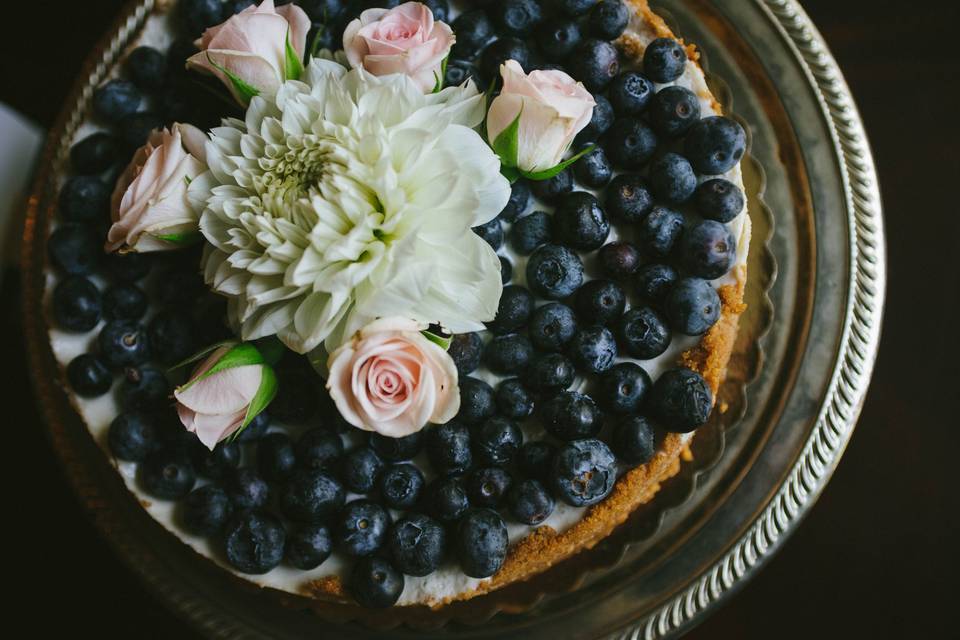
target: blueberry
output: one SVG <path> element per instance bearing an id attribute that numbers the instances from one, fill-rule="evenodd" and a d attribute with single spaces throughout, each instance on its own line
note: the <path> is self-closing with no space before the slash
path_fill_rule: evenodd
<path id="1" fill-rule="evenodd" d="M 286 479 L 293 473 L 297 461 L 293 441 L 286 433 L 274 432 L 265 435 L 259 442 L 257 446 L 257 461 L 259 470 L 263 477 L 269 481 L 274 481 Z"/>
<path id="2" fill-rule="evenodd" d="M 421 451 L 423 432 L 416 432 L 407 436 L 394 438 L 375 433 L 370 436 L 369 445 L 379 456 L 385 460 L 393 462 L 403 461 L 411 459 Z M 461 395 L 463 382 L 461 379 Z"/>
<path id="3" fill-rule="evenodd" d="M 503 285 L 507 285 L 511 281 L 513 272 L 513 266 L 509 259 L 503 256 L 499 256 L 498 255 L 501 267 L 501 281 Z"/>
<path id="4" fill-rule="evenodd" d="M 498 219 L 494 219 L 484 224 L 473 228 L 473 232 L 485 241 L 496 251 L 502 246 L 504 237 L 502 227 Z"/>
<path id="5" fill-rule="evenodd" d="M 278 518 L 266 512 L 256 510 L 241 513 L 228 523 L 224 537 L 224 548 L 227 561 L 234 569 L 246 574 L 263 574 L 277 566 L 283 558 L 286 538 L 284 526 Z"/>
<path id="6" fill-rule="evenodd" d="M 204 447 L 200 448 L 201 454 L 196 456 L 194 460 L 195 468 L 199 474 L 214 480 L 225 480 L 235 473 L 241 462 L 242 453 L 240 445 L 236 442 L 220 441 L 211 452 Z"/>
<path id="7" fill-rule="evenodd" d="M 665 304 L 665 310 L 672 328 L 676 331 L 686 335 L 697 336 L 706 333 L 719 319 L 721 311 L 721 303 L 718 295 L 709 282 L 698 278 L 683 278 L 678 281 L 669 292 Z"/>
<path id="8" fill-rule="evenodd" d="M 655 452 L 655 443 L 653 427 L 645 417 L 634 415 L 626 418 L 617 425 L 613 433 L 611 444 L 617 458 L 626 463 L 635 465 L 644 464 L 651 460 Z"/>
<path id="9" fill-rule="evenodd" d="M 547 402 L 543 407 L 541 416 L 544 427 L 548 433 L 560 440 L 567 441 L 596 436 L 599 432 L 603 425 L 603 417 L 598 407 L 590 396 L 574 391 L 563 391 Z"/>
<path id="10" fill-rule="evenodd" d="M 396 509 L 409 509 L 417 503 L 424 486 L 424 476 L 416 466 L 406 463 L 389 465 L 382 473 L 379 480 L 379 486 L 382 499 L 388 507 Z"/>
<path id="11" fill-rule="evenodd" d="M 680 245 L 680 255 L 684 270 L 691 275 L 707 279 L 719 278 L 729 270 L 736 258 L 736 242 L 732 233 L 722 223 L 711 220 L 704 220 L 685 232 Z"/>
<path id="12" fill-rule="evenodd" d="M 473 509 L 462 518 L 457 531 L 455 549 L 462 570 L 467 576 L 475 578 L 487 578 L 499 570 L 506 556 L 508 540 L 507 529 L 501 517 L 495 511 L 488 509 Z"/>
<path id="13" fill-rule="evenodd" d="M 461 478 L 456 476 L 438 478 L 429 485 L 426 491 L 426 499 L 425 506 L 432 515 L 443 522 L 455 522 L 469 509 L 469 500 Z"/>
<path id="14" fill-rule="evenodd" d="M 117 141 L 112 135 L 102 132 L 98 132 L 90 135 L 73 145 L 70 151 L 70 159 L 73 170 L 82 177 L 100 173 L 111 167 L 119 159 L 119 151 Z M 101 209 L 96 212 L 101 213 L 106 209 Z M 101 182 L 97 178 L 95 182 Z"/>
<path id="15" fill-rule="evenodd" d="M 665 352 L 671 341 L 672 334 L 665 318 L 649 307 L 635 307 L 627 311 L 620 320 L 617 327 L 618 338 L 625 351 L 632 357 L 643 360 L 653 359 Z"/>
<path id="16" fill-rule="evenodd" d="M 599 189 L 603 187 L 611 180 L 613 173 L 612 167 L 603 148 L 598 146 L 578 160 L 573 166 L 575 176 L 580 183 L 590 188 Z"/>
<path id="17" fill-rule="evenodd" d="M 449 17 L 449 4 L 447 0 L 424 0 L 423 4 L 425 4 L 431 11 L 435 21 L 447 22 Z"/>
<path id="18" fill-rule="evenodd" d="M 601 501 L 610 494 L 616 481 L 616 462 L 613 454 L 605 443 L 596 439 L 583 439 L 569 442 L 560 447 L 553 461 L 552 472 L 554 488 L 562 501 L 576 507 L 593 505 Z"/>
<path id="19" fill-rule="evenodd" d="M 391 566 L 387 560 L 376 556 L 368 556 L 357 561 L 354 565 L 350 575 L 349 586 L 350 593 L 361 606 L 369 608 L 386 608 L 395 604 L 404 590 L 404 578 L 402 573 Z"/>
<path id="20" fill-rule="evenodd" d="M 680 367 L 666 371 L 655 381 L 648 400 L 648 406 L 652 415 L 667 431 L 684 433 L 692 431 L 705 423 L 709 417 L 713 402 L 713 394 L 708 384 L 700 374 L 689 369 Z"/>
<path id="21" fill-rule="evenodd" d="M 665 264 L 648 264 L 638 269 L 635 279 L 636 289 L 639 295 L 651 302 L 661 302 L 679 278 L 678 274 L 674 268 Z"/>
<path id="22" fill-rule="evenodd" d="M 693 92 L 684 87 L 673 85 L 664 88 L 654 96 L 647 112 L 647 117 L 654 129 L 659 135 L 669 138 L 681 136 L 687 132 L 700 118 L 700 109 L 699 100 Z"/>
<path id="23" fill-rule="evenodd" d="M 487 345 L 485 351 L 485 361 L 488 367 L 492 372 L 503 375 L 518 374 L 523 373 L 533 356 L 533 346 L 529 339 L 524 334 L 508 334 L 501 336 L 495 336 Z"/>
<path id="24" fill-rule="evenodd" d="M 183 310 L 161 310 L 150 321 L 148 332 L 149 341 L 152 351 L 163 364 L 174 364 L 182 361 L 194 353 L 199 346 L 196 339 L 196 329 L 191 319 Z"/>
<path id="25" fill-rule="evenodd" d="M 295 527 L 287 533 L 284 556 L 286 563 L 295 568 L 306 571 L 320 566 L 330 555 L 332 551 L 332 537 L 329 527 L 323 524 L 316 524 L 312 525 L 302 525 Z"/>
<path id="26" fill-rule="evenodd" d="M 550 477 L 552 462 L 556 452 L 556 447 L 549 442 L 542 440 L 524 444 L 517 456 L 517 467 L 520 474 L 524 477 L 543 481 L 547 481 Z"/>
<path id="27" fill-rule="evenodd" d="M 495 334 L 500 335 L 515 331 L 523 327 L 527 322 L 532 312 L 534 304 L 533 297 L 527 288 L 517 285 L 511 285 L 503 288 L 495 318 L 492 322 L 487 323 L 487 328 Z"/>
<path id="28" fill-rule="evenodd" d="M 102 240 L 95 231 L 84 226 L 74 223 L 69 223 L 57 227 L 48 238 L 48 251 L 52 264 L 61 271 L 69 275 L 87 275 L 97 268 L 104 254 Z"/>
<path id="29" fill-rule="evenodd" d="M 534 399 L 517 377 L 502 381 L 497 387 L 495 393 L 495 400 L 497 408 L 500 414 L 511 419 L 520 420 L 531 415 L 534 409 Z"/>
<path id="30" fill-rule="evenodd" d="M 492 7 L 491 14 L 495 22 L 505 34 L 526 38 L 542 20 L 542 10 L 537 0 L 503 0 Z"/>
<path id="31" fill-rule="evenodd" d="M 148 46 L 140 46 L 131 51 L 127 56 L 124 62 L 124 69 L 126 74 L 137 87 L 148 92 L 158 91 L 163 85 L 166 74 L 167 61 L 165 55 L 156 49 Z"/>
<path id="32" fill-rule="evenodd" d="M 551 217 L 543 211 L 537 211 L 518 219 L 512 226 L 510 232 L 510 239 L 512 248 L 521 255 L 529 255 L 538 247 L 549 242 L 552 236 L 551 225 Z"/>
<path id="33" fill-rule="evenodd" d="M 561 303 L 549 303 L 535 309 L 529 322 L 529 336 L 535 347 L 543 351 L 558 351 L 563 349 L 572 339 L 577 330 L 577 324 L 574 312 L 567 306 Z"/>
<path id="34" fill-rule="evenodd" d="M 641 408 L 648 391 L 652 384 L 649 376 L 643 368 L 632 362 L 623 362 L 615 365 L 602 375 L 596 390 L 596 397 L 602 408 L 609 412 L 622 415 L 634 413 Z"/>
<path id="35" fill-rule="evenodd" d="M 106 364 L 115 369 L 119 369 L 138 365 L 146 361 L 150 355 L 147 332 L 143 326 L 124 321 L 113 321 L 106 324 L 102 329 L 98 337 L 98 345 L 101 356 Z"/>
<path id="36" fill-rule="evenodd" d="M 74 276 L 61 280 L 55 288 L 52 301 L 52 310 L 53 316 L 58 326 L 66 330 L 76 332 L 85 332 L 94 328 L 100 320 L 102 311 L 101 296 L 96 286 L 84 277 Z"/>
<path id="37" fill-rule="evenodd" d="M 490 467 L 482 467 L 474 470 L 467 479 L 466 488 L 470 503 L 475 506 L 495 508 L 499 506 L 506 494 L 512 482 L 510 474 L 503 467 L 492 466 Z"/>
<path id="38" fill-rule="evenodd" d="M 581 33 L 577 22 L 566 20 L 551 20 L 540 27 L 537 36 L 537 42 L 541 50 L 548 59 L 560 61 L 567 57 L 580 43 L 582 39 Z"/>
<path id="39" fill-rule="evenodd" d="M 651 212 L 640 223 L 637 230 L 639 244 L 647 255 L 654 257 L 665 257 L 671 252 L 683 232 L 683 217 L 680 213 L 662 206 L 655 206 Z"/>
<path id="40" fill-rule="evenodd" d="M 447 64 L 444 79 L 444 87 L 459 87 L 469 80 L 473 80 L 474 84 L 480 89 L 484 89 L 483 82 L 480 78 L 478 69 L 468 61 L 463 60 L 451 59 Z"/>
<path id="41" fill-rule="evenodd" d="M 339 550 L 349 556 L 355 557 L 366 556 L 375 552 L 382 546 L 386 539 L 391 520 L 389 513 L 380 505 L 370 500 L 361 499 L 348 502 L 336 517 L 333 532 Z"/>
<path id="42" fill-rule="evenodd" d="M 462 377 L 474 371 L 479 365 L 481 360 L 483 348 L 483 342 L 479 333 L 473 332 L 474 333 L 457 334 L 452 337 L 448 353 L 457 368 L 458 374 Z"/>
<path id="43" fill-rule="evenodd" d="M 500 66 L 508 60 L 515 60 L 525 71 L 529 69 L 530 51 L 528 46 L 523 40 L 513 37 L 503 37 L 488 45 L 483 52 L 480 65 L 482 73 L 488 78 L 500 78 Z"/>
<path id="44" fill-rule="evenodd" d="M 686 137 L 684 145 L 684 153 L 698 173 L 710 175 L 722 174 L 734 167 L 746 152 L 746 135 L 742 126 L 737 122 L 729 118 L 720 116 L 711 116 L 701 120 L 692 127 Z"/>
<path id="45" fill-rule="evenodd" d="M 186 60 L 199 51 L 194 44 L 195 38 L 201 34 L 196 31 L 194 37 L 181 37 L 173 41 L 168 48 L 166 54 L 168 71 L 175 77 L 180 80 L 190 77 L 186 68 Z M 182 86 L 186 86 L 185 82 Z"/>
<path id="46" fill-rule="evenodd" d="M 645 179 L 635 174 L 620 174 L 613 179 L 606 192 L 605 205 L 610 214 L 621 221 L 633 223 L 638 222 L 647 216 L 652 210 L 654 206 L 653 196 Z"/>
<path id="47" fill-rule="evenodd" d="M 588 12 L 597 2 L 597 0 L 552 0 L 552 5 L 554 10 L 571 17 L 578 17 Z"/>
<path id="48" fill-rule="evenodd" d="M 325 471 L 313 469 L 301 469 L 292 474 L 280 497 L 280 504 L 284 514 L 288 518 L 295 521 L 313 523 L 324 521 L 338 511 L 344 505 L 345 493 L 341 484 Z"/>
<path id="49" fill-rule="evenodd" d="M 527 479 L 513 484 L 507 495 L 507 509 L 514 520 L 527 525 L 538 525 L 544 522 L 552 513 L 555 507 L 555 501 L 551 494 L 537 479 Z"/>
<path id="50" fill-rule="evenodd" d="M 206 485 L 190 492 L 182 502 L 180 517 L 184 529 L 190 533 L 201 536 L 212 536 L 221 532 L 232 513 L 232 506 L 228 497 L 222 489 L 213 485 Z"/>
<path id="51" fill-rule="evenodd" d="M 73 391 L 82 397 L 96 397 L 105 394 L 110 388 L 113 382 L 112 375 L 106 364 L 100 357 L 90 354 L 81 354 L 73 359 L 67 366 L 67 378 Z"/>
<path id="52" fill-rule="evenodd" d="M 609 100 L 604 96 L 600 94 L 594 94 L 595 105 L 589 122 L 575 138 L 574 144 L 579 145 L 597 140 L 601 136 L 612 126 L 615 117 L 613 108 Z"/>
<path id="53" fill-rule="evenodd" d="M 697 177 L 688 160 L 681 155 L 668 152 L 658 158 L 652 162 L 649 169 L 648 178 L 652 191 L 657 198 L 668 203 L 679 204 L 687 201 L 692 197 L 697 185 Z"/>
<path id="54" fill-rule="evenodd" d="M 654 84 L 645 76 L 635 71 L 623 71 L 611 83 L 609 90 L 609 98 L 615 112 L 619 116 L 637 116 L 644 112 L 655 93 Z"/>
<path id="55" fill-rule="evenodd" d="M 483 422 L 473 433 L 473 453 L 478 462 L 482 464 L 493 465 L 507 464 L 519 449 L 523 441 L 523 433 L 514 421 L 501 417 L 492 417 Z"/>
<path id="56" fill-rule="evenodd" d="M 427 576 L 438 568 L 444 556 L 446 548 L 446 531 L 440 523 L 426 515 L 412 514 L 397 521 L 390 529 L 387 542 L 387 547 L 394 564 L 403 574 L 415 576 Z"/>
<path id="57" fill-rule="evenodd" d="M 140 482 L 143 488 L 148 494 L 161 499 L 172 500 L 181 498 L 191 491 L 196 481 L 196 473 L 189 459 L 177 452 L 161 450 L 148 455 L 137 468 Z"/>
<path id="58" fill-rule="evenodd" d="M 152 423 L 139 413 L 121 413 L 111 422 L 108 433 L 108 443 L 111 451 L 117 459 L 139 462 L 159 447 L 158 437 Z"/>
<path id="59" fill-rule="evenodd" d="M 641 258 L 639 250 L 632 243 L 620 241 L 606 244 L 598 251 L 597 258 L 603 273 L 612 278 L 620 278 L 628 276 L 636 272 L 640 267 Z"/>
<path id="60" fill-rule="evenodd" d="M 540 247 L 532 254 L 527 263 L 526 270 L 527 283 L 533 292 L 541 297 L 554 300 L 566 297 L 572 294 L 579 288 L 583 281 L 583 265 L 578 255 L 566 247 L 549 244 Z"/>
<path id="61" fill-rule="evenodd" d="M 569 168 L 561 171 L 549 179 L 536 181 L 532 182 L 531 188 L 533 195 L 543 201 L 550 203 L 555 203 L 563 196 L 573 190 L 573 175 Z"/>
<path id="62" fill-rule="evenodd" d="M 470 445 L 470 433 L 466 426 L 455 421 L 433 427 L 427 434 L 426 451 L 431 464 L 436 473 L 445 475 L 465 472 L 472 464 L 473 457 Z"/>
<path id="63" fill-rule="evenodd" d="M 218 25 L 227 18 L 225 4 L 219 0 L 182 0 L 177 6 L 179 17 L 191 35 L 200 36 L 205 29 Z"/>
<path id="64" fill-rule="evenodd" d="M 265 435 L 270 425 L 270 418 L 267 412 L 261 412 L 245 427 L 237 433 L 237 442 L 244 443 L 257 441 Z"/>
<path id="65" fill-rule="evenodd" d="M 96 176 L 75 176 L 67 180 L 62 186 L 58 200 L 60 216 L 64 219 L 74 222 L 96 222 L 109 219 L 110 191 L 108 186 Z M 89 138 L 102 134 L 95 134 Z M 71 226 L 67 228 L 79 228 Z M 76 145 L 74 151 L 78 150 Z"/>
<path id="66" fill-rule="evenodd" d="M 598 325 L 594 325 L 583 328 L 575 335 L 568 348 L 570 358 L 579 369 L 591 373 L 601 373 L 611 367 L 617 356 L 617 348 L 616 341 L 611 331 L 605 327 Z"/>
<path id="67" fill-rule="evenodd" d="M 498 216 L 498 219 L 505 222 L 511 222 L 524 213 L 530 200 L 531 192 L 528 184 L 524 179 L 520 179 L 512 184 L 510 197 L 506 205 Z"/>
<path id="68" fill-rule="evenodd" d="M 163 126 L 165 121 L 160 115 L 149 112 L 138 112 L 124 116 L 118 124 L 118 132 L 121 145 L 130 153 L 145 144 L 151 132 Z"/>
<path id="69" fill-rule="evenodd" d="M 374 450 L 368 447 L 359 447 L 350 451 L 344 456 L 341 466 L 341 475 L 345 488 L 352 492 L 362 494 L 369 493 L 376 485 L 379 474 L 384 466 L 384 462 Z"/>
<path id="70" fill-rule="evenodd" d="M 183 265 L 163 272 L 155 285 L 156 289 L 153 295 L 153 301 L 163 306 L 178 307 L 192 305 L 205 293 L 206 289 L 201 275 L 195 266 L 191 265 Z"/>
<path id="71" fill-rule="evenodd" d="M 270 405 L 271 415 L 282 422 L 291 423 L 304 423 L 315 414 L 319 405 L 319 397 L 317 393 L 317 380 L 314 374 L 295 371 L 278 371 L 279 383 L 277 393 Z"/>
<path id="72" fill-rule="evenodd" d="M 102 120 L 113 123 L 118 123 L 122 118 L 136 112 L 142 100 L 142 95 L 135 85 L 131 82 L 119 79 L 112 79 L 99 87 L 93 92 L 92 105 L 94 114 Z"/>
<path id="73" fill-rule="evenodd" d="M 493 414 L 495 408 L 492 388 L 484 381 L 468 376 L 459 380 L 460 394 L 460 408 L 457 418 L 467 424 L 478 424 Z"/>
<path id="74" fill-rule="evenodd" d="M 585 323 L 606 325 L 617 319 L 623 314 L 626 302 L 625 292 L 617 283 L 607 280 L 592 280 L 583 285 L 576 295 L 576 308 L 580 317 Z"/>
<path id="75" fill-rule="evenodd" d="M 606 241 L 610 231 L 610 226 L 604 212 L 596 198 L 588 192 L 577 191 L 568 195 L 561 200 L 554 214 L 553 228 L 555 238 L 565 245 L 577 250 L 590 251 L 597 249 Z"/>
<path id="76" fill-rule="evenodd" d="M 494 26 L 484 10 L 480 9 L 465 12 L 456 18 L 451 25 L 456 37 L 456 43 L 452 51 L 456 56 L 471 59 L 477 56 L 480 52 L 494 37 Z"/>
<path id="77" fill-rule="evenodd" d="M 258 475 L 253 469 L 245 467 L 238 470 L 228 478 L 225 484 L 225 489 L 235 507 L 239 510 L 257 509 L 266 505 L 270 494 L 269 488 L 265 480 Z"/>
<path id="78" fill-rule="evenodd" d="M 603 91 L 620 70 L 617 50 L 610 42 L 596 39 L 587 39 L 572 53 L 570 61 L 570 68 L 572 76 L 581 81 L 589 91 L 594 92 Z"/>
<path id="79" fill-rule="evenodd" d="M 343 12 L 347 7 L 348 3 L 347 0 L 300 0 L 297 4 L 301 7 L 311 20 L 320 22 L 333 23 Z M 246 3 L 249 0 L 239 0 Z"/>
<path id="80" fill-rule="evenodd" d="M 124 282 L 135 282 L 142 279 L 149 272 L 152 265 L 152 260 L 150 254 L 144 254 L 132 253 L 124 254 L 115 253 L 107 255 L 104 265 L 108 273 L 114 280 Z"/>
<path id="81" fill-rule="evenodd" d="M 108 320 L 138 320 L 145 314 L 149 302 L 143 290 L 131 283 L 119 283 L 108 289 L 103 296 L 103 315 Z"/>
<path id="82" fill-rule="evenodd" d="M 297 442 L 295 449 L 297 462 L 300 466 L 318 469 L 323 468 L 333 469 L 338 466 L 344 451 L 343 444 L 340 436 L 326 429 L 314 428 L 303 433 Z"/>
<path id="83" fill-rule="evenodd" d="M 699 213 L 705 218 L 724 223 L 732 221 L 743 210 L 745 203 L 743 191 L 730 181 L 720 178 L 715 178 L 704 182 L 698 187 L 694 195 L 695 204 Z"/>
<path id="84" fill-rule="evenodd" d="M 124 369 L 124 377 L 118 393 L 120 404 L 124 411 L 155 411 L 163 408 L 172 402 L 169 398 L 170 390 L 169 384 L 163 371 L 155 366 L 148 364 L 144 364 L 136 367 L 128 367 Z"/>
<path id="85" fill-rule="evenodd" d="M 624 169 L 631 170 L 640 168 L 652 158 L 657 148 L 658 139 L 655 133 L 643 120 L 633 117 L 624 117 L 616 120 L 611 128 L 605 134 L 604 145 L 608 154 L 614 165 Z"/>
<path id="86" fill-rule="evenodd" d="M 663 37 L 656 39 L 649 44 L 644 52 L 643 59 L 643 66 L 645 74 L 654 81 L 661 84 L 671 82 L 677 79 L 683 74 L 687 60 L 687 55 L 683 46 L 676 39 Z"/>
<path id="87" fill-rule="evenodd" d="M 620 0 L 605 0 L 598 3 L 591 9 L 586 22 L 588 31 L 598 38 L 605 40 L 613 40 L 621 36 L 628 24 L 630 16 L 630 12 Z"/>
<path id="88" fill-rule="evenodd" d="M 523 380 L 526 385 L 533 390 L 547 395 L 567 389 L 573 382 L 575 375 L 574 364 L 566 356 L 556 353 L 548 353 L 536 357 L 532 362 Z"/>

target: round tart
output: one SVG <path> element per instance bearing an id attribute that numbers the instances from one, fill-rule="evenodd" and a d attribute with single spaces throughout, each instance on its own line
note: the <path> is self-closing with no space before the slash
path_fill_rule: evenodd
<path id="1" fill-rule="evenodd" d="M 566 167 L 539 157 L 523 161 L 523 132 L 510 144 L 510 126 L 527 126 L 520 112 L 488 141 L 513 185 L 500 215 L 473 226 L 504 264 L 493 315 L 466 319 L 487 324 L 484 331 L 456 331 L 460 318 L 375 319 L 361 328 L 339 325 L 317 340 L 316 322 L 281 324 L 271 312 L 240 314 L 260 297 L 231 295 L 241 252 L 222 256 L 221 238 L 237 239 L 242 224 L 230 229 L 231 205 L 211 205 L 218 196 L 277 177 L 321 182 L 310 166 L 279 153 L 305 150 L 273 137 L 265 92 L 230 70 L 228 59 L 199 53 L 184 39 L 231 17 L 204 15 L 200 3 L 162 4 L 148 22 L 110 86 L 94 96 L 92 117 L 79 129 L 71 155 L 73 176 L 63 176 L 58 222 L 48 243 L 47 296 L 51 343 L 77 410 L 146 511 L 194 550 L 255 584 L 313 598 L 355 600 L 366 606 L 445 605 L 528 579 L 604 539 L 688 460 L 695 428 L 707 420 L 724 377 L 742 311 L 750 230 L 739 160 L 746 143 L 742 128 L 726 117 L 708 88 L 696 48 L 682 43 L 643 0 L 616 2 L 492 2 L 485 10 L 432 1 L 430 23 L 392 25 L 432 46 L 449 23 L 457 43 L 433 76 L 408 72 L 428 96 L 445 85 L 476 82 L 491 87 L 485 129 L 494 131 L 497 103 L 506 110 L 512 84 L 494 82 L 501 73 L 529 80 L 535 67 L 570 74 L 592 108 L 564 158 L 578 158 Z M 190 197 L 205 190 L 199 229 L 176 225 L 132 243 L 129 227 L 114 233 L 129 188 L 114 190 L 113 228 L 105 234 L 103 211 L 116 182 L 151 129 L 177 120 L 209 129 L 227 117 L 193 156 L 188 128 L 167 130 L 187 152 L 168 155 L 168 164 L 251 154 L 247 131 L 260 130 L 259 160 L 233 167 L 257 176 L 248 182 L 189 170 L 185 180 Z M 269 6 L 270 17 L 288 21 L 279 95 L 290 103 L 291 78 L 310 84 L 326 73 L 378 64 L 375 39 L 400 32 L 364 28 L 390 14 L 304 16 Z M 388 418 L 337 376 L 359 363 L 378 330 L 403 341 L 402 358 L 417 351 L 416 371 L 430 370 L 438 392 Z M 197 447 L 211 410 L 227 393 L 247 394 L 239 405 L 241 428 Z M 263 276 L 290 245 L 261 239 L 275 228 L 260 227 L 248 236 L 268 247 L 244 279 L 282 289 L 289 281 Z M 203 387 L 206 371 L 232 370 L 236 386 Z M 402 383 L 384 363 L 377 399 Z M 465 272 L 492 255 L 487 248 L 461 255 Z M 88 254 L 90 234 L 115 252 L 108 257 Z M 210 366 L 169 368 L 195 351 Z M 189 58 L 209 74 L 195 78 L 178 68 Z M 150 251 L 199 240 L 205 248 Z M 368 39 L 342 53 L 337 50 L 352 36 Z M 214 52 L 215 32 L 197 43 Z M 562 279 L 572 270 L 582 274 L 571 286 Z M 543 131 L 533 146 L 551 144 Z"/>

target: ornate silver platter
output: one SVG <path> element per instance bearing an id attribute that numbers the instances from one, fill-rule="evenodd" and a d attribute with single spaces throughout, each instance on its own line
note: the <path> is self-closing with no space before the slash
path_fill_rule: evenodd
<path id="1" fill-rule="evenodd" d="M 746 312 L 721 403 L 726 410 L 694 445 L 695 460 L 646 507 L 600 545 L 549 571 L 543 584 L 518 589 L 501 598 L 478 602 L 451 615 L 425 615 L 414 623 L 374 615 L 361 624 L 349 621 L 357 612 L 305 612 L 302 600 L 291 596 L 284 606 L 198 557 L 151 519 L 130 495 L 70 407 L 49 348 L 42 305 L 47 227 L 55 202 L 53 178 L 66 158 L 72 135 L 83 118 L 92 93 L 154 8 L 155 0 L 139 0 L 130 6 L 89 60 L 49 141 L 28 208 L 23 244 L 25 323 L 33 377 L 52 441 L 77 492 L 117 552 L 170 607 L 208 636 L 298 638 L 323 633 L 340 637 L 376 637 L 388 626 L 393 637 L 486 636 L 655 638 L 675 636 L 696 623 L 749 579 L 786 539 L 822 491 L 852 434 L 867 388 L 878 342 L 885 283 L 883 222 L 874 165 L 860 119 L 840 71 L 808 17 L 794 0 L 660 0 L 653 3 L 682 37 L 699 45 L 716 94 L 750 128 L 752 159 L 744 165 L 754 229 Z"/>

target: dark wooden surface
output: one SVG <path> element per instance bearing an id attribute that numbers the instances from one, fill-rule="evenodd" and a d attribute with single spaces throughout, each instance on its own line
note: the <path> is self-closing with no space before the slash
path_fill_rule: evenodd
<path id="1" fill-rule="evenodd" d="M 880 171 L 888 231 L 889 287 L 883 340 L 873 384 L 856 433 L 834 477 L 811 514 L 776 558 L 745 588 L 691 634 L 689 638 L 925 638 L 956 637 L 955 602 L 960 514 L 955 470 L 960 429 L 960 324 L 960 101 L 957 42 L 960 8 L 952 1 L 900 3 L 865 0 L 805 0 L 807 8 L 841 64 L 864 117 Z M 2 342 L 5 480 L 2 560 L 6 587 L 14 593 L 4 621 L 13 628 L 25 624 L 34 638 L 66 633 L 114 638 L 191 638 L 195 635 L 143 590 L 94 532 L 63 479 L 43 435 L 23 371 L 26 365 L 19 336 L 16 274 L 9 270 L 3 279 L 0 330 Z M 123 1 L 71 2 L 33 1 L 28 8 L 41 20 L 0 19 L 0 99 L 49 127 L 83 59 Z"/>

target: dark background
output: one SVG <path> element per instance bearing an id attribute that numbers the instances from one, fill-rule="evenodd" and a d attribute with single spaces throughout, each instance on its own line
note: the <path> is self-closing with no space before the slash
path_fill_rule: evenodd
<path id="1" fill-rule="evenodd" d="M 856 432 L 836 474 L 805 522 L 768 566 L 724 607 L 690 634 L 689 638 L 953 637 L 959 525 L 955 464 L 960 426 L 957 397 L 960 386 L 960 197 L 960 130 L 957 35 L 960 7 L 953 1 L 901 3 L 870 0 L 804 0 L 804 4 L 832 48 L 858 101 L 876 155 L 885 206 L 888 244 L 889 283 L 883 339 L 873 383 Z M 57 467 L 32 404 L 20 334 L 17 275 L 8 268 L 2 283 L 0 321 L 4 430 L 0 458 L 9 477 L 5 484 L 3 528 L 15 536 L 0 548 L 5 581 L 17 604 L 4 615 L 9 626 L 25 625 L 38 638 L 62 632 L 105 637 L 191 638 L 195 635 L 154 600 L 122 566 L 87 521 Z M 84 58 L 124 1 L 58 2 L 36 0 L 28 5 L 34 16 L 25 23 L 8 13 L 0 23 L 0 99 L 49 128 Z"/>

